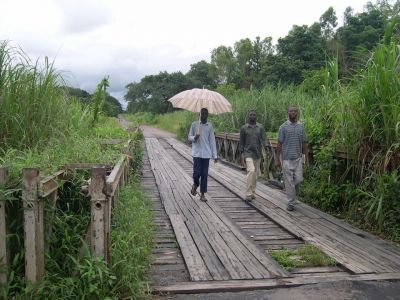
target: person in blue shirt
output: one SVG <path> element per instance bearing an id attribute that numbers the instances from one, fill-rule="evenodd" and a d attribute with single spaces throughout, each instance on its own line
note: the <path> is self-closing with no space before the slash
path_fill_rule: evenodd
<path id="1" fill-rule="evenodd" d="M 191 193 L 194 197 L 197 193 L 197 189 L 200 185 L 200 194 L 201 192 L 200 201 L 207 201 L 205 194 L 207 191 L 207 182 L 209 165 L 209 161 L 212 157 L 216 163 L 218 162 L 216 144 L 214 130 L 212 124 L 207 122 L 208 116 L 208 111 L 206 108 L 202 108 L 200 112 L 200 121 L 194 121 L 191 126 L 188 136 L 188 140 L 192 142 L 193 170 L 193 183 Z"/>

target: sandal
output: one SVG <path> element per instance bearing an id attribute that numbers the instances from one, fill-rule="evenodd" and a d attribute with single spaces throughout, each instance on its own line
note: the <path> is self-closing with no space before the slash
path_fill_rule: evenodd
<path id="1" fill-rule="evenodd" d="M 197 190 L 198 186 L 197 186 L 194 184 L 193 183 L 191 190 L 191 194 L 194 196 L 198 195 L 197 194 Z"/>

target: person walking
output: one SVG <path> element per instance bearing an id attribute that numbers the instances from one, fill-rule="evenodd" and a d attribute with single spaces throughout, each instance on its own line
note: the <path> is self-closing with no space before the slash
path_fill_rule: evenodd
<path id="1" fill-rule="evenodd" d="M 245 199 L 248 201 L 255 199 L 255 191 L 258 177 L 261 175 L 260 166 L 262 155 L 262 149 L 263 147 L 267 148 L 267 140 L 265 130 L 262 124 L 256 122 L 257 116 L 255 109 L 248 112 L 248 122 L 240 128 L 240 139 L 238 151 L 241 153 L 241 162 L 243 166 L 246 166 L 247 173 Z"/>
<path id="2" fill-rule="evenodd" d="M 218 162 L 216 144 L 214 130 L 211 123 L 207 122 L 208 116 L 208 111 L 206 108 L 202 108 L 200 112 L 200 121 L 194 121 L 191 126 L 188 136 L 188 140 L 192 142 L 193 171 L 193 184 L 191 189 L 191 193 L 193 196 L 197 195 L 197 189 L 200 185 L 200 194 L 201 192 L 200 201 L 207 201 L 205 194 L 207 192 L 207 188 L 209 164 L 209 160 L 213 158 L 216 164 Z"/>
<path id="3" fill-rule="evenodd" d="M 297 193 L 299 184 L 303 181 L 303 166 L 302 155 L 304 154 L 306 163 L 308 163 L 308 153 L 307 138 L 304 126 L 302 123 L 298 122 L 298 108 L 294 106 L 290 106 L 288 109 L 288 120 L 281 125 L 279 129 L 278 142 L 275 159 L 275 165 L 277 169 L 282 169 L 281 156 L 282 154 L 285 191 L 288 200 L 287 211 L 293 211 L 297 201 Z"/>

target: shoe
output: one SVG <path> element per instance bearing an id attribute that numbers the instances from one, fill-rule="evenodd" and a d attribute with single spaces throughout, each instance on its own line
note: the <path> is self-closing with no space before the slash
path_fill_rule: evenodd
<path id="1" fill-rule="evenodd" d="M 193 183 L 191 190 L 191 194 L 194 196 L 198 195 L 197 194 L 197 190 L 198 186 L 194 184 Z"/>
<path id="2" fill-rule="evenodd" d="M 294 206 L 290 205 L 287 206 L 287 211 L 293 211 L 294 210 Z"/>
<path id="3" fill-rule="evenodd" d="M 251 194 L 251 199 L 254 200 L 256 198 L 254 194 L 252 196 Z"/>
<path id="4" fill-rule="evenodd" d="M 201 195 L 200 197 L 200 201 L 207 202 L 207 197 L 206 199 L 205 195 Z"/>
<path id="5" fill-rule="evenodd" d="M 253 199 L 251 195 L 247 195 L 249 196 L 246 196 L 245 201 L 247 201 L 251 202 Z"/>

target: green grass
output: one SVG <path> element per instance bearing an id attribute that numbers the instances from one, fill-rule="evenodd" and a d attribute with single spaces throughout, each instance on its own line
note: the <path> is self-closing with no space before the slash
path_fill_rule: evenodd
<path id="1" fill-rule="evenodd" d="M 293 269 L 293 268 L 312 267 L 335 266 L 337 264 L 334 259 L 329 257 L 313 245 L 308 244 L 300 247 L 300 248 L 293 250 L 289 249 L 285 250 L 278 250 L 270 251 L 270 255 L 285 269 L 289 271 Z"/>
<path id="2" fill-rule="evenodd" d="M 149 200 L 141 190 L 137 180 L 133 179 L 129 185 L 121 189 L 119 196 L 118 201 L 114 210 L 114 217 L 113 221 L 114 225 L 111 232 L 111 251 L 112 269 L 114 273 L 118 278 L 115 287 L 115 293 L 118 298 L 129 299 L 142 299 L 149 293 L 150 289 L 148 285 L 148 273 L 150 266 L 150 257 L 153 239 L 152 224 L 152 216 L 149 204 Z"/>

